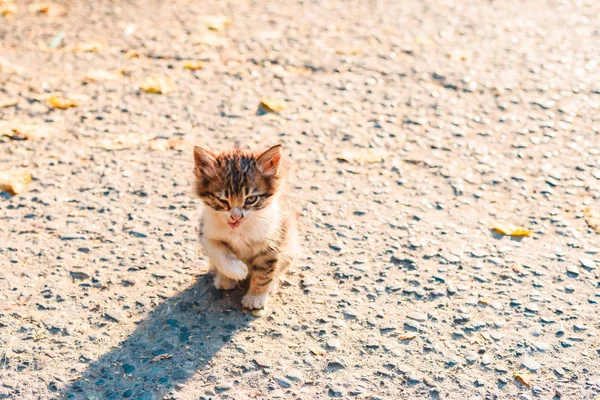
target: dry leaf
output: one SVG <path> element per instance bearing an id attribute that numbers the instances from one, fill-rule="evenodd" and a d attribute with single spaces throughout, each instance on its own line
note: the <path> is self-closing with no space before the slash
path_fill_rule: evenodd
<path id="1" fill-rule="evenodd" d="M 417 337 L 417 335 L 415 334 L 400 334 L 399 336 L 398 334 L 398 339 L 402 341 L 411 340 Z"/>
<path id="2" fill-rule="evenodd" d="M 0 15 L 3 16 L 7 17 L 8 16 L 12 16 L 16 14 L 18 10 L 17 5 L 11 2 L 9 2 L 4 4 L 0 4 Z"/>
<path id="3" fill-rule="evenodd" d="M 14 195 L 20 193 L 24 190 L 26 186 L 31 180 L 31 174 L 29 170 L 25 169 L 16 169 L 8 171 L 0 171 L 0 191 L 8 192 Z"/>
<path id="4" fill-rule="evenodd" d="M 14 98 L 2 96 L 0 94 L 0 108 L 10 107 L 15 106 L 18 104 L 20 99 L 17 97 Z"/>
<path id="5" fill-rule="evenodd" d="M 590 208 L 588 207 L 584 209 L 584 217 L 586 221 L 586 222 L 591 229 L 598 234 L 600 234 L 600 213 L 594 211 Z"/>
<path id="6" fill-rule="evenodd" d="M 362 53 L 363 49 L 359 47 L 347 47 L 345 48 L 340 48 L 336 49 L 336 54 L 345 55 L 358 55 Z"/>
<path id="7" fill-rule="evenodd" d="M 512 224 L 502 223 L 498 221 L 494 221 L 492 224 L 491 229 L 500 234 L 507 235 L 515 237 L 520 237 L 531 236 L 533 232 L 523 227 L 520 227 Z"/>
<path id="8" fill-rule="evenodd" d="M 524 370 L 519 371 L 514 373 L 515 379 L 524 385 L 529 387 L 532 383 L 532 377 L 530 373 Z"/>
<path id="9" fill-rule="evenodd" d="M 105 46 L 101 43 L 97 41 L 90 41 L 88 42 L 84 42 L 78 43 L 73 46 L 71 46 L 67 49 L 69 49 L 74 52 L 99 52 L 103 51 Z"/>
<path id="10" fill-rule="evenodd" d="M 386 150 L 379 148 L 372 149 L 366 149 L 358 151 L 353 150 L 343 151 L 336 156 L 337 160 L 350 163 L 362 165 L 363 164 L 378 163 L 383 161 L 387 158 L 388 154 Z"/>
<path id="11" fill-rule="evenodd" d="M 108 71 L 99 69 L 94 69 L 96 70 L 91 70 L 86 74 L 85 79 L 86 80 L 97 82 L 104 81 L 109 81 L 118 79 L 119 75 L 113 72 Z"/>
<path id="12" fill-rule="evenodd" d="M 28 11 L 32 13 L 38 13 L 45 14 L 52 17 L 61 16 L 66 15 L 66 8 L 62 5 L 49 2 L 36 2 L 38 3 L 33 3 L 28 6 Z"/>
<path id="13" fill-rule="evenodd" d="M 174 91 L 176 88 L 175 82 L 170 78 L 166 77 L 162 77 L 150 76 L 139 85 L 140 89 L 144 91 L 149 93 L 160 94 L 166 94 Z"/>
<path id="14" fill-rule="evenodd" d="M 224 31 L 226 27 L 231 26 L 231 21 L 229 17 L 222 15 L 208 15 L 200 19 L 200 22 L 204 24 L 208 29 L 216 31 Z"/>
<path id="15" fill-rule="evenodd" d="M 264 111 L 269 112 L 279 112 L 285 109 L 285 103 L 282 101 L 277 100 L 272 98 L 262 98 L 260 101 L 260 105 L 259 105 Z"/>
<path id="16" fill-rule="evenodd" d="M 171 359 L 172 357 L 172 355 L 170 354 L 161 354 L 152 358 L 151 362 L 154 363 L 162 360 Z"/>
<path id="17" fill-rule="evenodd" d="M 201 69 L 204 67 L 204 63 L 202 61 L 196 60 L 186 60 L 183 65 L 185 69 L 188 69 L 193 71 Z"/>
<path id="18" fill-rule="evenodd" d="M 213 32 L 207 32 L 200 35 L 196 35 L 192 37 L 192 42 L 197 45 L 205 45 L 211 47 L 226 47 L 230 41 L 225 37 L 221 36 Z"/>
<path id="19" fill-rule="evenodd" d="M 72 99 L 67 97 L 57 96 L 53 96 L 49 98 L 48 97 L 47 101 L 51 107 L 58 109 L 67 109 L 72 107 L 76 107 L 79 105 Z"/>

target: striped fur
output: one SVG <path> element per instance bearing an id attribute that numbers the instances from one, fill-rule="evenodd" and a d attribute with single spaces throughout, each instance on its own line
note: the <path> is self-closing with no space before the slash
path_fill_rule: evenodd
<path id="1" fill-rule="evenodd" d="M 255 309 L 264 307 L 271 292 L 277 288 L 278 278 L 293 262 L 296 249 L 296 217 L 283 194 L 284 169 L 280 146 L 275 146 L 260 154 L 248 152 L 236 149 L 219 155 L 195 146 L 194 152 L 196 184 L 196 193 L 205 205 L 200 224 L 200 242 L 215 271 L 215 286 L 220 289 L 233 289 L 238 281 L 249 278 L 250 284 L 248 292 L 241 302 L 246 308 Z M 239 224 L 230 225 L 239 217 Z"/>

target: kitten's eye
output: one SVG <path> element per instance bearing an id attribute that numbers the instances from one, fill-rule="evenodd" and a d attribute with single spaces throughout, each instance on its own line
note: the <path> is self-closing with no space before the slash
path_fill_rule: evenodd
<path id="1" fill-rule="evenodd" d="M 246 198 L 245 203 L 246 205 L 250 205 L 255 204 L 259 197 L 260 196 L 254 195 Z"/>

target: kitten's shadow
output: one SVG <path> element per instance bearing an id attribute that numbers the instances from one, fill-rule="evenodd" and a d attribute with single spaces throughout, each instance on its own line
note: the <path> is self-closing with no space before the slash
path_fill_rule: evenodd
<path id="1" fill-rule="evenodd" d="M 227 296 L 213 287 L 211 275 L 202 275 L 197 282 L 179 294 L 164 301 L 143 320 L 132 334 L 117 347 L 90 364 L 80 378 L 60 391 L 63 398 L 74 399 L 115 399 L 128 398 L 142 400 L 162 399 L 164 394 L 173 389 L 177 383 L 183 383 L 199 370 L 203 369 L 211 359 L 231 338 L 234 333 L 247 327 L 254 319 L 251 315 L 243 313 L 240 305 L 241 291 L 234 291 L 233 296 Z"/>

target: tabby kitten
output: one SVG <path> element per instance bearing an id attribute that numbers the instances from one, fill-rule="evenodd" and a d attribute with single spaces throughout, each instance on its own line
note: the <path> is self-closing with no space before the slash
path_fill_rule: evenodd
<path id="1" fill-rule="evenodd" d="M 214 284 L 216 288 L 227 290 L 235 288 L 238 281 L 249 278 L 249 289 L 242 301 L 242 305 L 249 309 L 260 309 L 266 305 L 269 295 L 277 289 L 279 277 L 293 261 L 296 245 L 296 217 L 282 193 L 284 170 L 282 162 L 281 146 L 277 145 L 258 155 L 238 149 L 216 154 L 199 147 L 194 148 L 196 193 L 205 205 L 200 222 L 200 239 L 205 255 L 209 257 L 215 273 Z"/>

